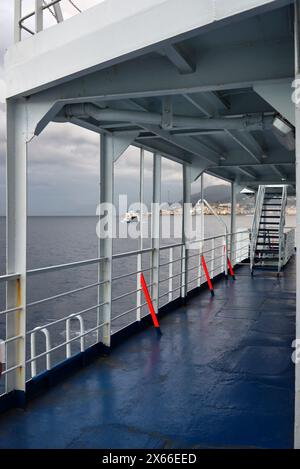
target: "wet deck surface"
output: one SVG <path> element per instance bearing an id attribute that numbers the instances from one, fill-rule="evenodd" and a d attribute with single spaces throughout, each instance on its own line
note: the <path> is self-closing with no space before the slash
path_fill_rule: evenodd
<path id="1" fill-rule="evenodd" d="M 206 291 L 190 300 L 187 306 L 181 307 L 161 320 L 163 335 L 159 341 L 151 328 L 132 337 L 113 350 L 110 356 L 103 357 L 30 403 L 26 411 L 16 410 L 0 416 L 0 448 L 138 448 L 237 447 L 288 448 L 293 446 L 294 369 L 291 357 L 295 326 L 295 261 L 291 260 L 279 281 L 274 273 L 258 272 L 252 280 L 247 265 L 237 270 L 237 281 L 217 282 L 214 299 Z"/>

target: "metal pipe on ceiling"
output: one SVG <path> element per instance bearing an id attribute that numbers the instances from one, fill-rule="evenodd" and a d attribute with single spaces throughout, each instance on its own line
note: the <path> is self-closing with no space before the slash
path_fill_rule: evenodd
<path id="1" fill-rule="evenodd" d="M 273 115 L 257 114 L 253 115 L 246 115 L 239 117 L 226 117 L 208 118 L 174 115 L 172 118 L 173 127 L 187 128 L 212 129 L 220 129 L 246 131 L 261 130 L 271 129 L 274 117 Z M 65 114 L 67 118 L 75 117 L 84 118 L 90 117 L 98 121 L 118 122 L 122 122 L 146 125 L 158 125 L 163 127 L 162 122 L 162 114 L 151 112 L 107 108 L 102 109 L 92 104 L 74 104 L 65 106 Z"/>

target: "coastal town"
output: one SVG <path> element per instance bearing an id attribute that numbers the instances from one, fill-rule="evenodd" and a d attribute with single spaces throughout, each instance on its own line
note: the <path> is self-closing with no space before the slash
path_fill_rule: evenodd
<path id="1" fill-rule="evenodd" d="M 210 204 L 216 214 L 225 216 L 231 214 L 231 203 L 212 203 Z M 248 204 L 242 204 L 236 203 L 236 214 L 243 216 L 252 215 L 254 212 L 254 205 L 250 203 Z M 180 204 L 174 204 L 169 207 L 163 208 L 161 210 L 161 215 L 177 215 L 182 214 L 182 208 Z M 296 215 L 296 206 L 293 204 L 289 204 L 286 209 L 286 215 Z M 191 209 L 192 215 L 197 215 L 201 214 L 201 204 L 196 205 Z M 204 206 L 204 215 L 213 215 L 212 211 L 206 206 Z"/>

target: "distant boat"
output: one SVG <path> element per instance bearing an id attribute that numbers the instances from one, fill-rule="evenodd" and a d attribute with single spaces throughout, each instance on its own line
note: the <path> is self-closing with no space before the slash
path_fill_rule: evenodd
<path id="1" fill-rule="evenodd" d="M 128 211 L 130 212 L 126 212 L 122 221 L 126 223 L 137 222 L 139 221 L 139 217 L 138 213 L 133 211 Z"/>

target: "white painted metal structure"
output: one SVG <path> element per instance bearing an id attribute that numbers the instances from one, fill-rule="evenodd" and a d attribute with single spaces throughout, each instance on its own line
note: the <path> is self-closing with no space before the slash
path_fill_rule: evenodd
<path id="1" fill-rule="evenodd" d="M 295 192 L 294 126 L 299 119 L 291 99 L 291 85 L 295 76 L 294 37 L 298 45 L 297 27 L 294 35 L 294 2 L 287 0 L 178 0 L 107 0 L 92 8 L 64 22 L 58 1 L 53 4 L 59 24 L 43 31 L 43 11 L 40 1 L 36 1 L 35 34 L 23 40 L 19 24 L 23 24 L 20 0 L 15 0 L 15 44 L 9 48 L 5 60 L 7 91 L 7 138 L 8 158 L 7 237 L 8 241 L 7 272 L 7 320 L 7 390 L 25 391 L 26 373 L 25 361 L 33 364 L 37 357 L 26 358 L 26 276 L 38 273 L 26 271 L 26 164 L 27 146 L 32 138 L 39 135 L 49 122 L 69 122 L 101 134 L 101 178 L 100 201 L 112 201 L 114 162 L 131 143 L 154 153 L 154 200 L 160 200 L 160 156 L 175 160 L 184 165 L 184 201 L 189 201 L 191 183 L 205 171 L 233 183 L 232 200 L 236 199 L 236 187 L 246 187 L 256 190 L 259 184 L 287 184 L 291 193 Z M 98 322 L 94 329 L 105 344 L 110 344 L 112 289 L 112 247 L 110 241 L 102 240 L 99 246 L 99 257 L 76 266 L 99 265 L 98 290 Z M 160 297 L 159 284 L 160 252 L 170 248 L 170 263 L 174 262 L 174 247 L 161 247 L 155 240 L 152 247 L 135 252 L 131 256 L 149 254 L 151 258 L 151 287 L 157 309 Z M 183 273 L 180 286 L 181 295 L 185 297 L 188 285 L 199 281 L 199 275 L 189 280 L 192 263 L 184 239 L 181 245 Z M 300 447 L 299 374 L 297 365 L 296 421 L 295 446 Z M 230 242 L 232 258 L 237 257 L 239 234 L 235 234 L 235 221 L 232 217 Z M 223 268 L 215 264 L 218 258 L 226 262 L 222 255 L 211 255 L 211 273 Z M 152 222 L 153 233 L 159 232 L 159 214 L 155 213 Z M 137 295 L 137 320 L 141 311 L 141 298 Z M 174 297 L 168 275 L 168 300 Z M 68 265 L 49 268 L 53 270 L 75 267 Z M 213 254 L 220 247 L 214 239 Z M 202 240 L 200 249 L 209 251 Z M 142 268 L 139 258 L 137 272 Z M 79 320 L 84 312 L 76 314 Z"/>

